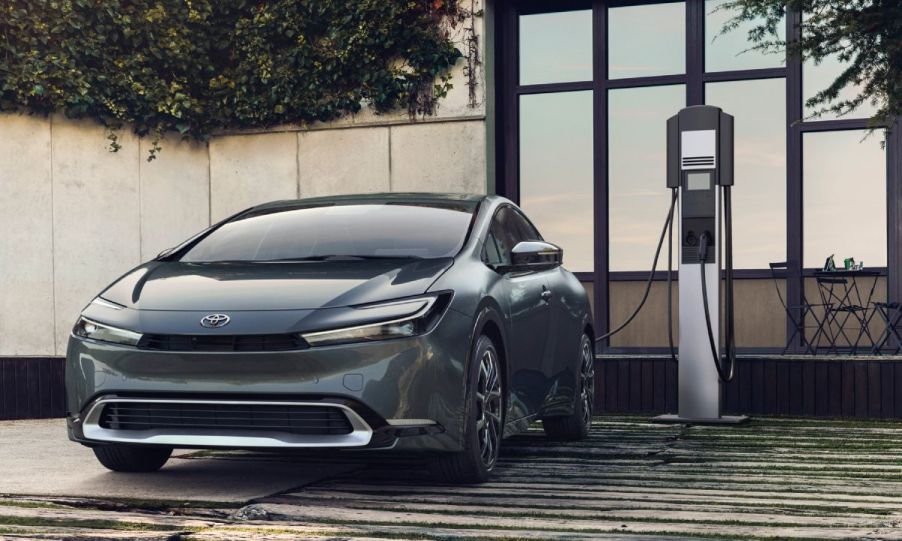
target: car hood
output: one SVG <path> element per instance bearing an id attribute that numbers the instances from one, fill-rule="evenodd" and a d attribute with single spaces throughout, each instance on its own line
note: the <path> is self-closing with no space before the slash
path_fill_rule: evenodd
<path id="1" fill-rule="evenodd" d="M 100 294 L 104 299 L 138 310 L 196 311 L 281 310 L 299 310 L 350 306 L 399 298 L 425 293 L 433 282 L 453 264 L 453 258 L 416 260 L 412 259 L 353 260 L 279 263 L 212 263 L 150 262 L 130 271 Z"/>

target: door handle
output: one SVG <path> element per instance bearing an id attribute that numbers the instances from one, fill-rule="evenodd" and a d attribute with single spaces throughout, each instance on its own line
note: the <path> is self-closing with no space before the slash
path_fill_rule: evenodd
<path id="1" fill-rule="evenodd" d="M 541 295 L 542 300 L 547 303 L 550 303 L 553 297 L 553 295 L 552 291 L 543 288 Z"/>

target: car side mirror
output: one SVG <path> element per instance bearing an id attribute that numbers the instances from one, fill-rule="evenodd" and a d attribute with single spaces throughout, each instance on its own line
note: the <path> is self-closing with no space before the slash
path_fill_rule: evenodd
<path id="1" fill-rule="evenodd" d="M 547 270 L 560 266 L 563 258 L 563 251 L 560 247 L 550 243 L 539 241 L 524 241 L 516 244 L 511 253 L 511 258 L 512 262 L 510 270 L 517 272 Z"/>

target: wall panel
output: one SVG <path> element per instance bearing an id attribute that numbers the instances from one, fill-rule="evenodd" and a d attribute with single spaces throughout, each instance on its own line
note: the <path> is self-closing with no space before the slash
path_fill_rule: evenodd
<path id="1" fill-rule="evenodd" d="M 118 134 L 122 148 L 117 152 L 110 152 L 104 128 L 89 122 L 58 121 L 55 117 L 53 124 L 52 150 L 54 255 L 56 340 L 56 355 L 64 355 L 69 333 L 81 309 L 110 282 L 140 262 L 139 161 L 141 157 L 137 138 L 124 130 Z"/>
<path id="2" fill-rule="evenodd" d="M 145 139 L 140 141 L 140 201 L 141 223 L 141 261 L 149 260 L 165 248 L 173 247 L 210 225 L 210 208 L 209 155 L 207 145 L 193 142 L 180 141 L 177 137 L 167 137 L 161 143 L 163 148 L 153 161 L 148 162 L 146 158 L 151 143 Z"/>
<path id="3" fill-rule="evenodd" d="M 0 194 L 0 230 L 3 236 L 0 251 L 0 356 L 29 354 L 50 355 L 54 354 L 53 255 L 52 193 L 51 150 L 51 123 L 44 118 L 5 114 L 0 116 Z"/>

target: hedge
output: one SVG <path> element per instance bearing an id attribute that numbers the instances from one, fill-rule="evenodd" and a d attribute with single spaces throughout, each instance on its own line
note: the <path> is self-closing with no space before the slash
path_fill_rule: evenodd
<path id="1" fill-rule="evenodd" d="M 0 110 L 47 114 L 58 111 L 71 118 L 92 118 L 110 128 L 113 150 L 118 148 L 114 131 L 127 125 L 140 136 L 151 135 L 157 142 L 164 132 L 176 131 L 186 138 L 205 140 L 213 130 L 255 128 L 333 120 L 368 105 L 379 113 L 405 108 L 412 114 L 433 114 L 436 101 L 451 87 L 446 72 L 461 56 L 448 33 L 470 16 L 453 0 L 11 0 L 0 5 Z"/>

